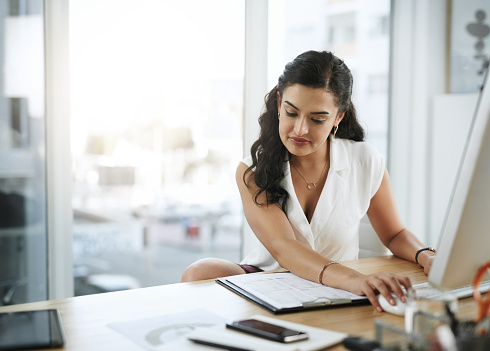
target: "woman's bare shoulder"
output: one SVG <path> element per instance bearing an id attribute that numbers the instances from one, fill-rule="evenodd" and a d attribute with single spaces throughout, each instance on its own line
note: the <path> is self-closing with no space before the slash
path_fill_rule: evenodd
<path id="1" fill-rule="evenodd" d="M 237 185 L 238 185 L 240 189 L 242 186 L 248 187 L 253 186 L 255 186 L 255 182 L 253 177 L 254 173 L 253 170 L 251 170 L 247 172 L 247 170 L 251 167 L 242 161 L 240 161 L 236 169 L 236 173 L 235 173 Z"/>

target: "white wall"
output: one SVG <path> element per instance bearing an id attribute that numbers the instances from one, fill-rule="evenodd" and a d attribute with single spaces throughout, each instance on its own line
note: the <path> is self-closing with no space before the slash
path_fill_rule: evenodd
<path id="1" fill-rule="evenodd" d="M 451 193 L 471 124 L 470 120 L 477 102 L 478 93 L 471 94 L 448 94 L 436 95 L 433 99 L 433 104 L 431 112 L 433 117 L 430 135 L 429 150 L 430 166 L 428 170 L 429 203 L 427 221 L 429 239 L 434 246 L 441 231 Z"/>

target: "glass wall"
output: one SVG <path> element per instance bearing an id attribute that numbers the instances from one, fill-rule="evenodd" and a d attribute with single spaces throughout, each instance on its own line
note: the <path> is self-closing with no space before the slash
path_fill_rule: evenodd
<path id="1" fill-rule="evenodd" d="M 73 182 L 75 291 L 77 295 L 178 282 L 185 267 L 198 258 L 215 256 L 237 261 L 240 257 L 241 204 L 234 179 L 235 169 L 242 156 L 242 126 L 244 59 L 244 1 L 214 0 L 209 1 L 193 0 L 166 1 L 146 0 L 70 0 L 70 46 Z"/>
<path id="2" fill-rule="evenodd" d="M 269 0 L 269 86 L 273 88 L 286 63 L 292 60 L 299 54 L 308 50 L 326 50 L 331 51 L 346 62 L 347 66 L 351 69 L 354 79 L 353 101 L 356 107 L 361 122 L 367 133 L 367 140 L 378 148 L 381 153 L 387 156 L 389 57 L 390 0 L 384 0 Z"/>
<path id="3" fill-rule="evenodd" d="M 47 299 L 47 264 L 45 146 L 45 134 L 44 47 L 44 15 L 43 0 L 11 0 L 0 2 L 0 152 L 0 306 Z"/>

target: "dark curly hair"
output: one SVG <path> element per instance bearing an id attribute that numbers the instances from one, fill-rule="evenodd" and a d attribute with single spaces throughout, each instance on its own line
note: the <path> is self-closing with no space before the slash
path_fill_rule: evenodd
<path id="1" fill-rule="evenodd" d="M 325 89 L 332 94 L 339 109 L 339 115 L 345 112 L 341 127 L 336 133 L 336 137 L 358 141 L 364 141 L 365 132 L 357 120 L 356 111 L 351 99 L 353 80 L 351 72 L 343 61 L 330 52 L 307 51 L 301 54 L 286 65 L 282 75 L 278 78 L 278 83 L 265 97 L 265 106 L 264 111 L 259 118 L 260 132 L 258 140 L 254 142 L 251 148 L 252 164 L 244 173 L 243 180 L 248 188 L 250 179 L 245 176 L 254 170 L 254 180 L 259 189 L 255 194 L 254 201 L 258 206 L 265 205 L 258 202 L 258 198 L 262 193 L 266 192 L 266 205 L 277 203 L 281 205 L 283 211 L 286 212 L 286 205 L 289 194 L 280 184 L 284 176 L 283 165 L 291 156 L 282 142 L 279 135 L 279 124 L 277 102 L 277 92 L 282 96 L 285 89 L 291 85 L 300 84 L 308 87 Z"/>

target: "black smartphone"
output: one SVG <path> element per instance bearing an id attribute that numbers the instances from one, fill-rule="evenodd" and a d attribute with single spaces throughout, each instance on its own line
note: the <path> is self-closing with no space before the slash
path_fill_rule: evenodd
<path id="1" fill-rule="evenodd" d="M 268 323 L 254 319 L 248 319 L 246 320 L 241 320 L 226 324 L 226 327 L 261 337 L 271 340 L 286 343 L 288 343 L 308 339 L 308 334 L 304 332 L 293 330 L 276 325 Z"/>
<path id="2" fill-rule="evenodd" d="M 0 350 L 9 350 L 39 348 L 50 348 L 63 347 L 65 340 L 65 336 L 58 311 L 54 309 L 47 310 L 25 311 L 5 313 L 0 313 Z"/>

